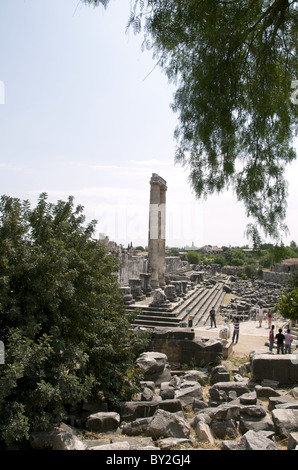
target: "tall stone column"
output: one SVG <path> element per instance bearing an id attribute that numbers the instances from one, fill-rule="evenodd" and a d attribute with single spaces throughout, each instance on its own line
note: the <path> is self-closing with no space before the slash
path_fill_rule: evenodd
<path id="1" fill-rule="evenodd" d="M 157 174 L 153 173 L 150 182 L 151 187 L 150 194 L 149 225 L 148 259 L 148 269 L 151 274 L 151 285 L 153 289 L 165 286 L 165 239 L 166 191 L 167 190 L 166 181 Z"/>

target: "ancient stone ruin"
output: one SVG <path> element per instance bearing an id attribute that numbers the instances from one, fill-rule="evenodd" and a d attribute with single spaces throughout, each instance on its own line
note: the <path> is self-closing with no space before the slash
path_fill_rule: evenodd
<path id="1" fill-rule="evenodd" d="M 151 273 L 151 285 L 153 289 L 165 286 L 165 243 L 166 237 L 165 233 L 166 219 L 165 215 L 166 213 L 166 189 L 167 191 L 166 181 L 158 175 L 154 173 L 152 176 L 150 183 L 151 186 L 150 195 L 149 226 L 148 255 L 148 272 Z"/>
<path id="2" fill-rule="evenodd" d="M 167 450 L 199 450 L 203 449 L 230 450 L 287 450 L 298 449 L 298 386 L 289 386 L 284 390 L 283 385 L 271 379 L 261 380 L 253 375 L 258 369 L 257 362 L 265 359 L 256 352 L 251 355 L 249 362 L 231 371 L 222 365 L 200 367 L 185 371 L 179 370 L 175 371 L 171 370 L 167 355 L 162 352 L 143 352 L 136 361 L 136 366 L 143 371 L 144 378 L 140 385 L 140 392 L 129 401 L 120 403 L 117 409 L 109 410 L 104 401 L 96 403 L 85 403 L 70 410 L 68 418 L 64 422 L 50 430 L 32 434 L 29 439 L 33 449 L 64 450 L 109 450 L 114 451 L 127 450 L 146 450 L 150 451 Z"/>
<path id="3" fill-rule="evenodd" d="M 225 318 L 240 317 L 242 321 L 254 319 L 260 302 L 267 308 L 277 301 L 282 289 L 280 283 L 259 281 L 253 284 L 249 281 L 240 281 L 230 272 L 223 272 L 219 266 L 197 266 L 181 261 L 179 257 L 165 257 L 165 222 L 166 182 L 160 176 L 153 174 L 150 183 L 151 187 L 149 217 L 149 247 L 148 256 L 138 256 L 133 252 L 125 252 L 107 239 L 102 239 L 109 251 L 115 254 L 119 261 L 119 279 L 126 308 L 137 312 L 132 328 L 145 328 L 150 335 L 150 343 L 146 351 L 141 353 L 134 366 L 143 372 L 143 379 L 140 383 L 139 392 L 128 401 L 120 403 L 116 409 L 109 409 L 104 399 L 96 403 L 82 403 L 72 408 L 65 422 L 49 431 L 30 435 L 32 449 L 72 450 L 146 450 L 150 451 L 169 450 L 199 450 L 208 448 L 220 450 L 278 450 L 282 447 L 290 450 L 298 448 L 298 354 L 278 356 L 265 351 L 252 351 L 247 363 L 229 370 L 223 364 L 223 359 L 229 357 L 230 331 L 227 323 L 223 321 L 219 328 L 219 338 L 196 337 L 194 326 L 206 324 L 212 306 Z M 222 307 L 223 299 L 227 293 L 235 295 L 228 306 Z"/>

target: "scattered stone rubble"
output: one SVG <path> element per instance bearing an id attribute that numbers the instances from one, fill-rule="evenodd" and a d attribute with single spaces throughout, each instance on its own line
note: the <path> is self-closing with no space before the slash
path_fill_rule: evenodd
<path id="1" fill-rule="evenodd" d="M 232 371 L 228 371 L 224 365 L 220 365 L 185 371 L 171 370 L 167 356 L 157 352 L 148 352 L 140 356 L 136 364 L 145 371 L 145 379 L 140 383 L 141 391 L 133 401 L 121 403 L 117 411 L 98 409 L 92 405 L 85 407 L 86 411 L 84 416 L 73 416 L 70 424 L 63 423 L 50 431 L 31 435 L 30 441 L 33 449 L 71 450 L 149 450 L 153 451 L 178 449 L 189 450 L 213 449 L 222 450 L 280 450 L 280 440 L 283 440 L 283 448 L 290 450 L 298 450 L 298 387 L 293 384 L 285 390 L 277 381 L 264 378 L 258 382 L 250 375 L 254 365 L 254 359 L 258 357 L 258 351 L 251 354 L 249 362 Z"/>
<path id="2" fill-rule="evenodd" d="M 231 299 L 229 305 L 225 307 L 221 307 L 221 313 L 223 316 L 232 317 L 237 316 L 243 319 L 249 319 L 253 320 L 257 319 L 257 314 L 260 305 L 265 309 L 272 309 L 278 302 L 281 296 L 284 291 L 285 287 L 280 284 L 267 282 L 256 280 L 253 283 L 249 280 L 238 280 L 235 276 L 230 277 L 229 291 L 237 297 Z"/>

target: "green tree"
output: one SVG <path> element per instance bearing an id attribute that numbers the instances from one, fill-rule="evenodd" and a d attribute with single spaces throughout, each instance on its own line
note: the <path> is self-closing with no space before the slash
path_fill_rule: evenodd
<path id="1" fill-rule="evenodd" d="M 298 321 L 298 287 L 296 287 L 291 291 L 283 294 L 283 295 L 278 303 L 276 307 L 276 309 L 283 318 L 295 321 Z"/>
<path id="2" fill-rule="evenodd" d="M 224 266 L 227 264 L 225 257 L 221 255 L 216 255 L 214 258 L 214 263 L 217 264 L 218 264 L 223 267 Z"/>
<path id="3" fill-rule="evenodd" d="M 234 257 L 233 257 L 231 261 L 231 265 L 234 266 L 243 266 L 244 264 L 244 260 L 240 258 Z"/>
<path id="4" fill-rule="evenodd" d="M 192 264 L 199 264 L 201 259 L 200 254 L 194 251 L 190 251 L 188 252 L 187 253 L 187 261 Z"/>
<path id="5" fill-rule="evenodd" d="M 43 428 L 64 418 L 70 406 L 91 399 L 99 400 L 103 396 L 112 405 L 121 400 L 129 398 L 139 377 L 133 363 L 143 344 L 143 339 L 137 331 L 131 328 L 131 317 L 124 308 L 116 274 L 118 267 L 116 259 L 107 252 L 103 244 L 92 238 L 96 224 L 94 220 L 85 226 L 82 206 L 74 207 L 73 198 L 53 204 L 47 202 L 47 194 L 42 194 L 33 210 L 28 202 L 6 196 L 0 198 L 0 336 L 5 345 L 5 364 L 0 366 L 0 441 L 5 441 L 7 445 L 26 439 L 31 431 Z"/>
<path id="6" fill-rule="evenodd" d="M 297 12 L 297 1 L 283 0 L 135 0 L 129 22 L 136 32 L 145 31 L 145 44 L 152 49 L 158 63 L 171 81 L 176 83 L 177 87 L 172 108 L 178 113 L 179 123 L 175 133 L 177 144 L 176 160 L 189 167 L 191 185 L 200 199 L 232 187 L 238 200 L 244 203 L 247 215 L 255 221 L 247 226 L 247 234 L 256 244 L 261 242 L 260 229 L 267 235 L 278 239 L 285 227 L 287 188 L 284 174 L 285 168 L 296 156 L 292 143 L 297 123 L 297 90 L 293 89 L 297 75 L 297 23 L 295 19 Z M 86 3 L 107 5 L 108 0 L 82 0 Z"/>

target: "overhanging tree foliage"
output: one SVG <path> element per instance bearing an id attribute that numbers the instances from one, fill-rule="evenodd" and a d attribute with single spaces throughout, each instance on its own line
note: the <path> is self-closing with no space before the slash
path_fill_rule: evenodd
<path id="1" fill-rule="evenodd" d="M 248 227 L 247 234 L 255 243 L 260 241 L 260 229 L 268 236 L 278 239 L 286 227 L 284 223 L 286 212 L 287 184 L 285 177 L 285 168 L 296 156 L 293 143 L 297 122 L 297 90 L 292 88 L 297 77 L 296 49 L 297 45 L 297 1 L 279 0 L 135 0 L 129 23 L 136 32 L 145 31 L 145 44 L 152 48 L 159 64 L 166 73 L 169 79 L 178 85 L 172 108 L 179 116 L 179 123 L 175 133 L 177 144 L 176 160 L 189 167 L 191 185 L 199 198 L 205 198 L 209 195 L 229 188 L 233 189 L 238 200 L 243 202 L 248 216 L 255 220 Z M 107 6 L 109 0 L 82 0 L 86 3 Z"/>
<path id="2" fill-rule="evenodd" d="M 43 428 L 64 418 L 70 406 L 92 399 L 99 400 L 103 396 L 112 404 L 120 400 L 129 399 L 139 378 L 134 362 L 142 347 L 144 339 L 139 332 L 131 328 L 131 319 L 124 307 L 116 273 L 118 269 L 116 258 L 110 255 L 99 241 L 92 238 L 95 227 L 95 220 L 85 226 L 82 206 L 74 207 L 73 198 L 53 204 L 47 202 L 47 194 L 42 194 L 35 209 L 31 209 L 28 202 L 2 195 L 0 202 L 0 338 L 5 346 L 5 364 L 0 366 L 0 440 L 9 445 L 28 437 L 31 431 Z"/>
<path id="3" fill-rule="evenodd" d="M 297 322 L 298 320 L 298 287 L 295 287 L 292 291 L 284 293 L 277 305 L 276 310 L 283 318 L 293 320 L 291 321 Z"/>
<path id="4" fill-rule="evenodd" d="M 283 294 L 277 305 L 275 310 L 283 317 L 286 319 L 289 319 L 295 322 L 298 322 L 298 270 L 296 269 L 291 275 L 288 282 L 289 288 L 290 290 L 287 289 Z"/>

